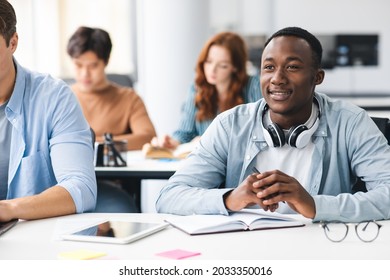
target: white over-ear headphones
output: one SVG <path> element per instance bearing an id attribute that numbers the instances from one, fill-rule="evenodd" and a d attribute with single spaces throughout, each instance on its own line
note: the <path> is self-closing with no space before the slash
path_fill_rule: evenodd
<path id="1" fill-rule="evenodd" d="M 314 101 L 318 107 L 318 114 L 316 119 L 313 125 L 309 128 L 303 124 L 296 126 L 290 128 L 286 135 L 280 127 L 276 123 L 272 123 L 265 127 L 264 126 L 264 120 L 262 125 L 264 136 L 266 141 L 269 146 L 278 147 L 282 147 L 286 142 L 289 146 L 298 148 L 299 149 L 304 148 L 310 141 L 312 136 L 317 129 L 319 125 L 320 111 L 320 107 L 316 98 L 314 98 Z M 268 106 L 266 105 L 262 114 L 263 118 L 268 109 Z"/>

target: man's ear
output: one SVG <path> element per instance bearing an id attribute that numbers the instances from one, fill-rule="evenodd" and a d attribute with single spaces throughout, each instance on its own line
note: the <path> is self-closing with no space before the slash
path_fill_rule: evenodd
<path id="1" fill-rule="evenodd" d="M 13 53 L 14 51 L 15 53 L 16 48 L 17 50 L 18 42 L 18 34 L 15 32 L 13 36 L 11 37 L 9 45 Z"/>
<path id="2" fill-rule="evenodd" d="M 324 70 L 320 69 L 319 69 L 316 74 L 315 79 L 315 85 L 318 85 L 322 83 L 324 79 L 325 74 Z"/>

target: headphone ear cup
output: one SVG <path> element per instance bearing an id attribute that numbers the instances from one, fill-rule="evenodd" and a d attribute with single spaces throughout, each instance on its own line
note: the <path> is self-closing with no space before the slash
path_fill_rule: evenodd
<path id="1" fill-rule="evenodd" d="M 308 144 L 308 140 L 310 140 L 310 136 L 309 139 L 305 139 L 308 138 L 304 135 L 308 133 L 304 133 L 309 129 L 304 125 L 300 125 L 295 127 L 290 128 L 290 129 L 287 135 L 287 144 L 292 147 L 301 148 L 302 148 Z"/>
<path id="2" fill-rule="evenodd" d="M 285 136 L 283 131 L 277 124 L 273 123 L 267 127 L 268 136 L 270 136 L 268 138 L 269 140 L 267 142 L 267 137 L 265 137 L 268 145 L 271 146 L 278 147 L 282 147 L 285 143 Z M 266 136 L 267 134 L 267 133 L 265 134 Z"/>

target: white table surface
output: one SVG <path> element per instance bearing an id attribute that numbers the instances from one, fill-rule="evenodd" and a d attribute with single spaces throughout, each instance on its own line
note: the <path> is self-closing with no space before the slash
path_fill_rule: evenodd
<path id="1" fill-rule="evenodd" d="M 309 220 L 296 216 L 307 223 L 304 227 L 227 233 L 192 236 L 170 226 L 162 231 L 130 244 L 119 245 L 72 241 L 64 241 L 59 239 L 59 233 L 74 223 L 106 219 L 156 222 L 163 221 L 167 215 L 161 214 L 104 214 L 90 213 L 31 221 L 21 221 L 13 228 L 0 237 L 0 259 L 7 260 L 43 260 L 58 259 L 59 253 L 82 249 L 104 252 L 107 258 L 127 260 L 151 260 L 166 259 L 155 255 L 157 253 L 175 249 L 179 249 L 200 252 L 199 256 L 192 257 L 191 260 L 255 260 L 259 259 L 270 260 L 329 260 L 342 259 L 353 260 L 357 259 L 390 260 L 390 221 L 380 221 L 383 226 L 377 240 L 371 243 L 365 243 L 359 240 L 353 228 L 350 228 L 347 238 L 341 243 L 330 242 L 325 236 L 323 230 L 318 224 L 314 224 Z"/>
<path id="2" fill-rule="evenodd" d="M 143 155 L 142 156 L 142 151 L 127 151 L 127 166 L 123 167 L 95 167 L 95 171 L 121 171 L 125 172 L 132 171 L 151 171 L 149 172 L 158 171 L 170 171 L 175 172 L 180 165 L 182 161 L 178 160 L 152 159 L 145 159 Z"/>

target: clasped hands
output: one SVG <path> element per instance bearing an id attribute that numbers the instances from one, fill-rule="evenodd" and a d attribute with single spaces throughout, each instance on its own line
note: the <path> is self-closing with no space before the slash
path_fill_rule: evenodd
<path id="1" fill-rule="evenodd" d="M 250 174 L 243 182 L 224 197 L 225 206 L 232 211 L 238 211 L 246 207 L 258 204 L 263 210 L 274 212 L 279 206 L 279 202 L 285 202 L 295 211 L 308 218 L 314 218 L 315 214 L 315 206 L 314 199 L 296 179 L 278 170 Z"/>

